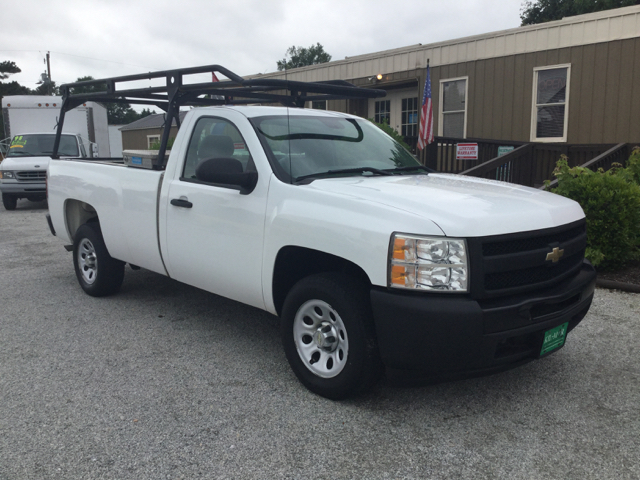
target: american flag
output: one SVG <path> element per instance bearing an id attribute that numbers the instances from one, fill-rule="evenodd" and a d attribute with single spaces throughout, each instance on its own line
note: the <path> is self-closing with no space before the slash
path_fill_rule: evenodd
<path id="1" fill-rule="evenodd" d="M 421 150 L 423 149 L 434 140 L 433 121 L 433 110 L 431 94 L 431 83 L 429 66 L 427 66 L 427 74 L 424 88 L 419 130 L 419 134 L 417 147 Z"/>

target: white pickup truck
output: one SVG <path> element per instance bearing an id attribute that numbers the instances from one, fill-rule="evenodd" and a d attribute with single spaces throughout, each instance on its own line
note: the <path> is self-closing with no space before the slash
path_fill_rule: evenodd
<path id="1" fill-rule="evenodd" d="M 367 120 L 343 113 L 268 106 L 224 105 L 192 109 L 183 121 L 166 163 L 162 148 L 150 169 L 132 167 L 144 164 L 130 157 L 124 164 L 66 159 L 53 159 L 47 175 L 51 230 L 72 250 L 76 275 L 82 288 L 90 295 L 114 294 L 121 287 L 126 262 L 279 315 L 284 351 L 295 374 L 309 390 L 337 400 L 371 387 L 384 370 L 417 371 L 434 377 L 500 371 L 558 351 L 568 334 L 585 316 L 593 298 L 596 272 L 584 258 L 586 238 L 584 213 L 577 203 L 557 195 L 512 184 L 428 171 L 398 144 Z M 277 100 L 293 105 L 301 104 L 310 96 L 374 96 L 380 93 L 331 84 L 274 83 L 245 80 L 215 65 L 197 71 L 216 71 L 232 79 L 214 86 L 182 87 L 181 71 L 162 72 L 167 78 L 169 126 L 178 102 L 195 104 L 238 103 L 246 91 L 247 102 Z M 158 96 L 158 88 L 127 93 L 127 101 Z M 290 95 L 269 97 L 277 86 Z"/>
<path id="2" fill-rule="evenodd" d="M 7 210 L 14 210 L 17 205 L 17 199 L 26 198 L 31 201 L 41 201 L 46 199 L 46 171 L 49 164 L 55 138 L 53 133 L 30 133 L 17 135 L 12 138 L 5 158 L 0 165 L 0 188 L 3 205 Z M 76 134 L 61 134 L 59 151 L 61 156 L 87 158 L 87 153 L 89 146 L 85 144 L 81 136 Z"/>
<path id="3" fill-rule="evenodd" d="M 16 95 L 2 97 L 2 113 L 5 123 L 5 134 L 9 137 L 2 142 L 6 147 L 6 157 L 0 164 L 0 187 L 4 209 L 11 210 L 16 209 L 17 201 L 21 198 L 26 198 L 31 201 L 41 201 L 45 199 L 46 191 L 45 181 L 46 172 L 53 149 L 56 128 L 63 98 L 54 96 Z M 85 158 L 101 155 L 105 157 L 109 157 L 109 144 L 107 111 L 105 107 L 92 102 L 82 104 L 67 112 L 58 151 L 61 156 Z"/>

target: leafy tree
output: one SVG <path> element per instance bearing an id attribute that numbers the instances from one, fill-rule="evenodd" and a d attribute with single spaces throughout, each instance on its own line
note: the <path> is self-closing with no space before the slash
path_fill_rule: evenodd
<path id="1" fill-rule="evenodd" d="M 522 4 L 521 13 L 522 26 L 542 23 L 561 19 L 565 17 L 589 13 L 639 4 L 639 0 L 537 0 L 534 2 L 530 1 L 526 1 Z"/>
<path id="2" fill-rule="evenodd" d="M 389 124 L 388 119 L 384 118 L 381 124 L 374 121 L 374 119 L 369 119 L 372 123 L 382 130 L 396 141 L 403 147 L 408 151 L 411 152 L 411 148 L 405 141 L 404 137 L 393 128 Z"/>
<path id="3" fill-rule="evenodd" d="M 4 80 L 8 78 L 12 74 L 21 72 L 21 69 L 12 61 L 4 61 L 0 63 L 0 80 Z"/>
<path id="4" fill-rule="evenodd" d="M 280 61 L 277 61 L 277 69 L 280 71 L 287 70 L 300 67 L 328 62 L 332 59 L 331 55 L 324 51 L 324 48 L 321 44 L 317 43 L 308 48 L 292 46 L 288 49 L 286 53 L 289 57 L 288 61 L 286 57 Z"/>
<path id="5" fill-rule="evenodd" d="M 21 85 L 15 81 L 5 83 L 0 81 L 0 98 L 5 96 L 16 95 L 29 95 L 33 93 L 29 88 Z"/>
<path id="6" fill-rule="evenodd" d="M 39 95 L 59 95 L 59 90 L 57 86 L 55 81 L 45 80 L 34 90 L 31 91 L 30 94 Z"/>
<path id="7" fill-rule="evenodd" d="M 151 109 L 145 108 L 140 113 L 140 118 L 143 118 L 150 115 L 154 114 L 154 113 Z"/>
<path id="8" fill-rule="evenodd" d="M 592 171 L 584 167 L 569 167 L 567 157 L 562 155 L 553 174 L 558 178 L 558 185 L 553 192 L 578 201 L 585 212 L 587 225 L 587 243 L 586 256 L 594 265 L 603 269 L 617 268 L 640 258 L 640 184 L 640 149 L 636 148 L 629 159 L 626 169 L 619 164 L 614 164 L 610 170 Z"/>
<path id="9" fill-rule="evenodd" d="M 6 82 L 0 81 L 0 98 L 9 95 L 25 95 L 32 94 L 32 91 L 27 87 L 20 85 L 17 81 Z M 21 69 L 12 61 L 4 61 L 0 63 L 0 80 L 5 80 L 12 74 L 21 72 Z"/>
<path id="10" fill-rule="evenodd" d="M 27 87 L 21 85 L 15 81 L 8 82 L 0 81 L 0 99 L 5 96 L 16 95 L 25 95 L 32 94 L 32 91 Z M 4 61 L 0 63 L 0 80 L 6 80 L 11 74 L 20 73 L 21 69 L 12 61 Z M 0 114 L 0 139 L 4 138 L 6 134 L 4 127 L 3 116 Z"/>
<path id="11" fill-rule="evenodd" d="M 110 102 L 105 105 L 107 109 L 108 123 L 112 125 L 122 125 L 130 123 L 153 113 L 150 109 L 145 109 L 140 113 L 136 112 L 128 103 L 116 103 Z M 106 91 L 106 84 L 99 84 L 97 85 L 76 87 L 72 88 L 70 93 L 74 94 L 85 93 L 102 92 Z M 81 77 L 76 80 L 78 82 L 93 80 L 95 79 L 91 76 L 84 76 L 86 77 Z"/>

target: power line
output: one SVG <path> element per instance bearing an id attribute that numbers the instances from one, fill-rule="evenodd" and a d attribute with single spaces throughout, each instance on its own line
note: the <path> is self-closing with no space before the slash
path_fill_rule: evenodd
<path id="1" fill-rule="evenodd" d="M 81 58 L 104 62 L 136 67 L 149 70 L 154 70 L 154 68 L 133 64 L 102 59 L 91 57 L 83 56 L 61 52 L 55 51 L 50 52 L 59 55 Z M 0 50 L 1 53 L 8 52 L 19 52 L 42 53 L 42 50 Z"/>

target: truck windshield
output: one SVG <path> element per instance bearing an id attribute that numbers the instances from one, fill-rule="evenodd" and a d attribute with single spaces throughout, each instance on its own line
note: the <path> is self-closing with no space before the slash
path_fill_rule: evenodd
<path id="1" fill-rule="evenodd" d="M 26 134 L 24 135 L 16 135 L 12 140 L 7 156 L 12 157 L 47 156 L 53 154 L 53 147 L 56 134 Z M 60 156 L 65 156 L 78 157 L 78 146 L 74 135 L 61 135 L 60 144 L 58 151 Z"/>
<path id="2" fill-rule="evenodd" d="M 267 149 L 277 170 L 294 183 L 307 179 L 351 175 L 389 175 L 408 172 L 415 173 L 425 169 L 407 150 L 377 127 L 366 120 L 340 117 L 292 115 L 288 117 L 284 116 L 254 117 L 253 122 Z"/>

